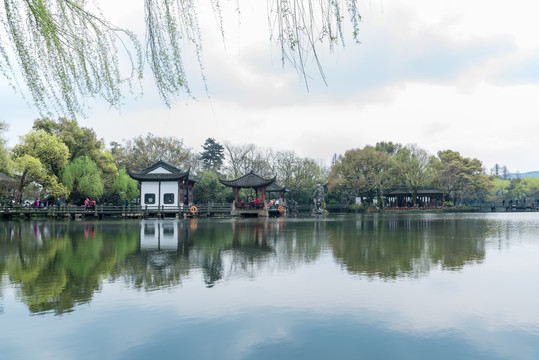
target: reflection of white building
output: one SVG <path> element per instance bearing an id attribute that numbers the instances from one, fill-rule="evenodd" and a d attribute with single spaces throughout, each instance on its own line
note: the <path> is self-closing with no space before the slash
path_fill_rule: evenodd
<path id="1" fill-rule="evenodd" d="M 160 161 L 142 170 L 138 174 L 128 170 L 128 174 L 140 183 L 140 203 L 143 207 L 154 208 L 173 209 L 194 203 L 192 191 L 194 184 L 200 181 L 200 178 L 195 178 L 190 175 L 189 170 L 183 171 L 161 160 Z"/>
<path id="2" fill-rule="evenodd" d="M 168 221 L 166 220 L 141 220 L 141 233 L 140 246 L 141 250 L 176 250 L 178 247 L 178 222 L 173 220 Z"/>

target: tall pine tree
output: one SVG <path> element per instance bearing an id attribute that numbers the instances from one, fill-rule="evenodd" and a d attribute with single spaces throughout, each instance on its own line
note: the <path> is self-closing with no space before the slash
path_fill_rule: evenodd
<path id="1" fill-rule="evenodd" d="M 223 163 L 224 157 L 224 147 L 220 144 L 213 138 L 208 138 L 202 147 L 204 150 L 201 154 L 201 159 L 203 163 L 204 169 L 209 170 L 213 170 L 218 172 L 221 167 Z"/>

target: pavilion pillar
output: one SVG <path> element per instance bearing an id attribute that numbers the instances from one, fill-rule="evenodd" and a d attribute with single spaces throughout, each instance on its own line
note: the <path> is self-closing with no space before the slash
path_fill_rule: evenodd
<path id="1" fill-rule="evenodd" d="M 261 233 L 262 237 L 262 240 L 261 238 L 262 243 L 260 244 L 265 245 L 266 245 L 266 238 L 267 240 L 266 230 L 265 226 L 262 226 L 262 231 L 261 229 L 262 235 Z"/>
<path id="2" fill-rule="evenodd" d="M 184 184 L 182 183 L 179 184 L 178 197 L 178 203 L 179 205 L 183 205 L 184 203 Z"/>
<path id="3" fill-rule="evenodd" d="M 235 201 L 235 205 L 237 205 L 238 201 L 238 188 L 235 187 L 234 189 Z"/>

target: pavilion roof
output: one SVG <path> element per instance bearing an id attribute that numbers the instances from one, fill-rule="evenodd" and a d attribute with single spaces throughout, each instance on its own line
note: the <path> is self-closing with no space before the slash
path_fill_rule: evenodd
<path id="1" fill-rule="evenodd" d="M 279 185 L 275 182 L 274 182 L 266 188 L 266 192 L 282 192 L 286 191 L 286 188 Z"/>
<path id="2" fill-rule="evenodd" d="M 257 174 L 252 171 L 247 174 L 233 180 L 226 180 L 218 179 L 223 185 L 235 188 L 254 188 L 267 187 L 275 182 L 276 177 L 268 179 L 264 178 Z"/>
<path id="3" fill-rule="evenodd" d="M 182 180 L 186 178 L 192 181 L 198 182 L 201 180 L 190 176 L 189 171 L 190 170 L 184 171 L 162 160 L 160 160 L 149 167 L 142 169 L 139 173 L 131 172 L 128 168 L 127 173 L 134 179 L 140 181 L 175 181 Z M 161 168 L 168 172 L 160 173 L 151 173 L 155 170 Z"/>

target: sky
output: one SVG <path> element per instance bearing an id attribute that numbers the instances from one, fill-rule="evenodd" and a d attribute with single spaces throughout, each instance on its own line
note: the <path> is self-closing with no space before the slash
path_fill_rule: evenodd
<path id="1" fill-rule="evenodd" d="M 289 65 L 282 66 L 278 47 L 270 41 L 265 1 L 240 0 L 241 18 L 225 13 L 225 40 L 219 37 L 213 15 L 200 9 L 203 41 L 204 73 L 208 82 L 209 94 L 202 89 L 199 68 L 187 63 L 188 76 L 195 98 L 178 97 L 169 109 L 158 97 L 149 72 L 144 81 L 144 96 L 134 98 L 127 95 L 121 110 L 111 109 L 104 102 L 89 100 L 85 118 L 78 119 L 80 126 L 90 127 L 107 143 L 142 135 L 175 136 L 196 152 L 208 137 L 238 145 L 251 143 L 279 151 L 294 151 L 299 156 L 312 158 L 329 165 L 333 155 L 382 141 L 415 144 L 434 155 L 441 150 L 451 149 L 466 157 L 478 158 L 489 171 L 495 164 L 506 165 L 510 172 L 525 172 L 539 170 L 539 159 L 537 155 L 539 86 L 539 23 L 536 19 L 539 3 L 532 0 L 517 0 L 510 2 L 475 0 L 369 0 L 360 2 L 361 21 L 358 45 L 348 35 L 344 46 L 320 52 L 327 87 L 314 66 L 308 68 L 308 90 L 300 75 Z M 18 137 L 28 132 L 39 114 L 31 108 L 0 77 L 0 119 L 11 125 L 7 134 L 10 147 L 17 143 Z M 113 22 L 136 29 L 143 35 L 143 1 L 119 0 L 112 2 L 99 1 L 103 11 Z M 222 1 L 224 8 L 236 2 Z"/>

